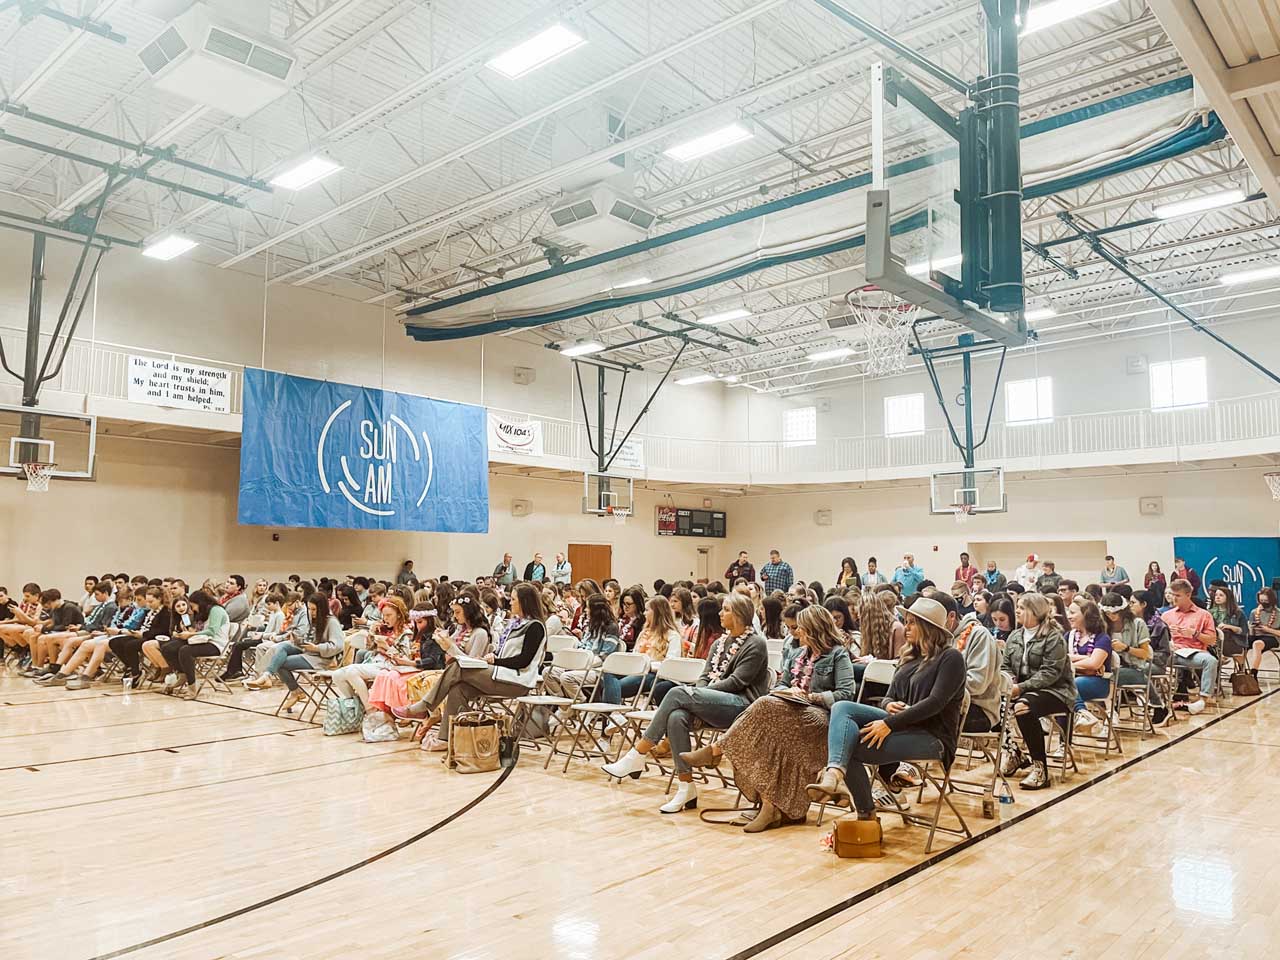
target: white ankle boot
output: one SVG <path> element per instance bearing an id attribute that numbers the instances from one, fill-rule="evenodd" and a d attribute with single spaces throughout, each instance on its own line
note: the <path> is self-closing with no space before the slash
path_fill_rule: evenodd
<path id="1" fill-rule="evenodd" d="M 620 780 L 626 777 L 638 778 L 646 765 L 646 757 L 633 748 L 632 748 L 615 762 L 603 765 L 602 769 L 610 776 Z"/>
<path id="2" fill-rule="evenodd" d="M 669 801 L 660 807 L 660 812 L 664 814 L 675 814 L 687 809 L 692 809 L 697 807 L 698 791 L 697 786 L 694 782 L 677 781 L 677 791 Z"/>

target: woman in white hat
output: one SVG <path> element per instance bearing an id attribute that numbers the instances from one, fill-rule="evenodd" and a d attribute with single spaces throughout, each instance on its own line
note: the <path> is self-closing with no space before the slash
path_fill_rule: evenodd
<path id="1" fill-rule="evenodd" d="M 945 608 L 937 601 L 921 596 L 906 611 L 906 646 L 882 709 L 857 702 L 838 702 L 832 709 L 828 740 L 828 765 L 820 781 L 806 788 L 811 800 L 853 804 L 860 819 L 875 820 L 875 806 L 864 764 L 875 763 L 891 774 L 901 760 L 938 759 L 948 767 L 954 760 L 961 724 L 966 675 L 963 655 L 952 646 Z"/>

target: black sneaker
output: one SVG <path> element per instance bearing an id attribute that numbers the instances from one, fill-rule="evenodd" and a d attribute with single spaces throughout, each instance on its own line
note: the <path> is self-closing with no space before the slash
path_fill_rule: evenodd
<path id="1" fill-rule="evenodd" d="M 1170 713 L 1167 707 L 1160 706 L 1152 710 L 1151 721 L 1154 726 L 1160 726 L 1164 724 L 1168 718 Z"/>

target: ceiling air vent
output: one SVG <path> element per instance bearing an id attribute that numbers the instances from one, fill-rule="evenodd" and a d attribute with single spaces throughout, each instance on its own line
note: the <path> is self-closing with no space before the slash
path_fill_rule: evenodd
<path id="1" fill-rule="evenodd" d="M 556 235 L 598 250 L 611 248 L 644 239 L 657 218 L 654 212 L 641 206 L 634 197 L 620 195 L 616 189 L 604 184 L 599 184 L 589 190 L 563 199 L 552 205 L 549 215 L 556 228 Z"/>
<path id="2" fill-rule="evenodd" d="M 162 32 L 139 51 L 139 58 L 151 76 L 156 87 L 195 102 L 204 104 L 238 117 L 248 117 L 287 92 L 295 58 L 286 46 L 267 37 L 262 37 L 224 20 L 206 4 L 197 3 L 171 21 Z"/>

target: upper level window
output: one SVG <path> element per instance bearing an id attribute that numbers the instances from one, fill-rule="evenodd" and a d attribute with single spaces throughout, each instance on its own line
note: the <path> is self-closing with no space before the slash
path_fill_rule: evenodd
<path id="1" fill-rule="evenodd" d="M 906 395 L 892 396 L 884 398 L 884 420 L 886 436 L 900 436 L 924 433 L 924 395 L 920 393 Z"/>
<path id="2" fill-rule="evenodd" d="M 803 446 L 816 444 L 816 407 L 811 406 L 807 407 L 787 409 L 783 413 L 783 441 L 785 446 Z"/>
<path id="3" fill-rule="evenodd" d="M 1006 421 L 1011 424 L 1022 423 L 1037 423 L 1052 420 L 1053 414 L 1052 377 L 1040 377 L 1029 379 L 1010 381 L 1006 384 Z"/>
<path id="4" fill-rule="evenodd" d="M 1151 363 L 1149 367 L 1151 406 L 1153 410 L 1162 410 L 1207 405 L 1207 387 L 1205 357 L 1201 356 L 1168 362 Z"/>

